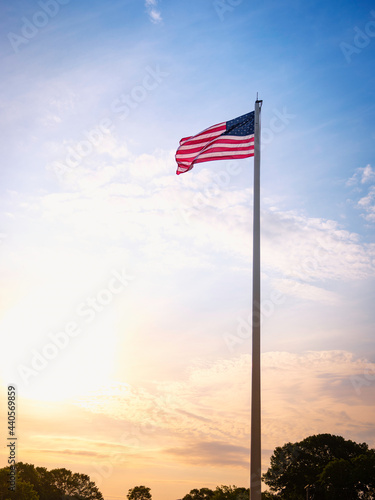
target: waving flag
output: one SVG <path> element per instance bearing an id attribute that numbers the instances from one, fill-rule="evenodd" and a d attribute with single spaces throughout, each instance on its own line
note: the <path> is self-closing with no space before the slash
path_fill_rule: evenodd
<path id="1" fill-rule="evenodd" d="M 212 126 L 194 136 L 184 138 L 180 140 L 180 145 L 176 153 L 176 161 L 178 165 L 176 173 L 178 175 L 192 169 L 195 163 L 208 162 L 206 161 L 248 158 L 254 156 L 254 111 L 229 121 L 220 123 Z"/>

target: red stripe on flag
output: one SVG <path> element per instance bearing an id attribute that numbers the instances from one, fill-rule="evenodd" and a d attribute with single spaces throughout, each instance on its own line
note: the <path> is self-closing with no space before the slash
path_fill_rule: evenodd
<path id="1" fill-rule="evenodd" d="M 242 135 L 222 135 L 226 130 L 226 122 L 214 125 L 208 128 L 196 135 L 181 139 L 180 144 L 175 157 L 178 165 L 176 174 L 179 174 L 192 169 L 195 163 L 199 163 L 216 160 L 225 159 L 240 159 L 254 156 L 254 135 L 240 136 Z"/>

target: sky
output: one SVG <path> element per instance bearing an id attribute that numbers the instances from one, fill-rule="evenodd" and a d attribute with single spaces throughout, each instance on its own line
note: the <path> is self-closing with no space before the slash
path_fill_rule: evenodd
<path id="1" fill-rule="evenodd" d="M 373 419 L 375 407 L 375 149 L 375 6 L 370 1 L 228 0 L 173 2 L 169 0 L 38 0 L 2 1 L 0 8 L 1 107 L 0 298 L 1 467 L 7 465 L 7 386 L 17 387 L 17 460 L 49 468 L 63 467 L 91 476 L 107 500 L 125 499 L 129 488 L 142 484 L 150 487 L 154 500 L 176 500 L 196 488 L 228 484 L 249 487 L 253 158 L 200 164 L 178 177 L 174 156 L 180 139 L 253 110 L 257 94 L 263 101 L 261 114 L 262 468 L 266 471 L 274 448 L 319 433 L 332 433 L 375 447 Z"/>

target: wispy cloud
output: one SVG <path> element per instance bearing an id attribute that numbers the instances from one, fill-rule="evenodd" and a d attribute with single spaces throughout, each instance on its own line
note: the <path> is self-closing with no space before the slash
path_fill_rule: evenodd
<path id="1" fill-rule="evenodd" d="M 146 0 L 145 3 L 145 7 L 146 5 L 147 12 L 151 21 L 156 24 L 160 23 L 162 20 L 161 12 L 160 11 L 157 7 L 158 5 L 158 1 L 156 0 Z"/>
<path id="2" fill-rule="evenodd" d="M 164 453 L 174 456 L 177 460 L 183 458 L 187 463 L 198 464 L 213 465 L 236 466 L 247 467 L 249 451 L 248 447 L 244 446 L 235 446 L 223 442 L 213 441 L 206 442 L 199 442 L 192 444 L 186 443 L 182 448 L 175 448 L 165 449 Z"/>
<path id="3" fill-rule="evenodd" d="M 367 195 L 362 198 L 358 201 L 358 207 L 359 207 L 365 210 L 365 212 L 363 215 L 366 221 L 371 222 L 375 222 L 375 186 L 371 186 Z"/>
<path id="4" fill-rule="evenodd" d="M 118 420 L 133 421 L 133 430 L 138 429 L 139 445 L 171 455 L 180 462 L 188 463 L 192 461 L 231 466 L 246 466 L 246 446 L 244 442 L 248 441 L 249 395 L 248 379 L 251 365 L 250 356 L 244 355 L 237 358 L 192 366 L 188 378 L 179 382 L 155 383 L 147 389 L 113 384 L 104 388 L 99 394 L 90 394 L 76 401 L 77 405 L 92 412 Z M 269 352 L 263 354 L 264 447 L 273 449 L 276 444 L 283 444 L 286 437 L 297 440 L 313 433 L 334 432 L 359 440 L 358 432 L 371 428 L 375 384 L 373 380 L 374 364 L 362 359 L 357 359 L 352 353 L 345 351 L 310 351 L 299 354 L 284 352 Z M 169 432 L 169 440 L 176 445 L 166 448 L 164 441 L 165 432 Z M 356 388 L 363 378 L 360 392 Z M 142 433 L 142 427 L 149 430 Z"/>
<path id="5" fill-rule="evenodd" d="M 263 213 L 263 260 L 265 269 L 281 272 L 285 278 L 308 284 L 314 282 L 341 279 L 353 279 L 360 276 L 374 275 L 375 269 L 373 260 L 375 251 L 374 245 L 363 245 L 358 235 L 343 229 L 338 222 L 320 218 L 310 218 L 298 213 L 270 210 Z"/>
<path id="6" fill-rule="evenodd" d="M 349 186 L 357 185 L 358 183 L 363 184 L 370 182 L 374 180 L 375 180 L 375 172 L 372 168 L 370 164 L 369 164 L 365 166 L 367 167 L 361 168 L 357 168 L 355 172 L 351 178 L 346 182 L 346 185 Z"/>
<path id="7" fill-rule="evenodd" d="M 362 211 L 362 217 L 369 223 L 375 222 L 375 171 L 369 163 L 366 167 L 356 169 L 355 173 L 346 183 L 347 186 L 356 187 L 356 191 L 361 194 L 362 194 L 366 185 L 370 184 L 367 193 L 356 202 L 356 207 Z"/>
<path id="8" fill-rule="evenodd" d="M 234 358 L 192 363 L 185 375 L 178 381 L 172 379 L 137 385 L 112 381 L 68 403 L 51 403 L 44 405 L 49 411 L 41 418 L 33 401 L 23 400 L 22 426 L 29 422 L 23 438 L 25 456 L 55 457 L 58 461 L 63 454 L 72 464 L 81 458 L 87 461 L 86 472 L 95 471 L 93 461 L 108 463 L 116 453 L 116 464 L 157 464 L 162 457 L 171 463 L 198 467 L 202 463 L 223 467 L 246 469 L 248 464 L 249 420 L 249 382 L 251 359 L 248 354 Z M 270 453 L 264 455 L 263 469 L 268 466 L 269 455 L 276 446 L 303 438 L 314 433 L 331 432 L 360 442 L 365 438 L 370 446 L 375 447 L 375 434 L 373 428 L 373 414 L 375 395 L 375 363 L 356 357 L 352 352 L 333 350 L 296 353 L 280 351 L 269 352 L 262 354 L 263 374 L 263 448 Z M 56 426 L 61 420 L 61 433 L 56 437 Z M 73 424 L 66 415 L 73 413 L 75 417 Z M 94 439 L 89 429 L 97 429 Z"/>
<path id="9" fill-rule="evenodd" d="M 16 222 L 22 219 L 27 210 L 29 225 L 38 223 L 38 237 L 33 241 L 29 240 L 26 260 L 24 246 L 12 251 L 12 258 L 30 262 L 30 256 L 36 257 L 32 268 L 44 268 L 55 259 L 61 268 L 61 243 L 77 245 L 93 238 L 106 247 L 121 253 L 123 238 L 137 246 L 137 253 L 147 258 L 147 265 L 168 274 L 178 268 L 208 268 L 219 264 L 221 258 L 230 256 L 233 266 L 250 266 L 251 228 L 251 190 L 235 184 L 212 190 L 216 178 L 221 171 L 204 168 L 182 179 L 174 175 L 175 165 L 172 151 L 157 151 L 136 156 L 130 151 L 125 142 L 109 135 L 95 154 L 66 175 L 56 190 L 36 195 L 22 195 L 14 192 L 13 210 Z M 334 303 L 338 298 L 324 284 L 329 280 L 351 280 L 374 275 L 375 245 L 363 243 L 358 234 L 345 230 L 337 221 L 320 218 L 311 218 L 297 212 L 287 212 L 265 205 L 262 212 L 262 256 L 263 270 L 284 293 L 316 302 Z M 359 202 L 362 210 L 366 209 L 370 219 L 373 215 L 374 189 Z M 50 248 L 39 248 L 43 231 L 47 240 L 57 242 Z M 364 177 L 372 177 L 368 170 Z M 75 272 L 76 264 L 70 268 Z"/>
<path id="10" fill-rule="evenodd" d="M 324 289 L 320 287 L 309 284 L 296 281 L 289 279 L 277 279 L 273 281 L 273 283 L 276 289 L 277 289 L 284 294 L 292 296 L 297 298 L 301 300 L 305 300 L 324 303 L 325 304 L 339 304 L 339 296 L 335 293 Z"/>

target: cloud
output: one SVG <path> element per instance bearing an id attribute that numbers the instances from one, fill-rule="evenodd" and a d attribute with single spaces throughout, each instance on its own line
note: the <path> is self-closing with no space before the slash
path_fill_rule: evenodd
<path id="1" fill-rule="evenodd" d="M 12 261 L 19 259 L 23 267 L 30 265 L 40 273 L 48 262 L 51 271 L 55 259 L 57 268 L 61 267 L 61 254 L 74 245 L 75 253 L 82 251 L 81 261 L 87 244 L 95 240 L 96 258 L 103 260 L 103 252 L 123 256 L 126 247 L 129 257 L 135 249 L 133 266 L 141 262 L 144 269 L 171 274 L 177 269 L 196 269 L 221 267 L 224 259 L 231 259 L 226 262 L 226 269 L 251 269 L 251 189 L 240 186 L 227 163 L 219 164 L 217 170 L 204 168 L 185 176 L 176 177 L 173 152 L 158 150 L 148 154 L 134 155 L 123 141 L 109 135 L 96 152 L 60 180 L 55 190 L 31 195 L 13 193 L 14 226 L 27 223 L 29 235 L 20 238 L 18 250 L 13 247 Z M 330 281 L 364 279 L 375 274 L 375 245 L 362 243 L 358 234 L 344 230 L 337 221 L 320 218 L 310 218 L 295 212 L 286 212 L 270 207 L 265 203 L 262 212 L 262 270 L 283 292 L 309 301 L 333 303 L 339 299 L 328 288 Z M 373 213 L 373 190 L 368 197 L 361 201 L 362 208 L 367 210 L 370 219 Z M 35 226 L 35 237 L 30 233 Z"/>
<path id="2" fill-rule="evenodd" d="M 291 212 L 283 212 L 275 210 L 270 210 L 263 213 L 263 233 L 262 254 L 265 272 L 279 272 L 285 278 L 308 284 L 313 282 L 342 279 L 349 280 L 353 279 L 364 278 L 375 273 L 374 261 L 375 245 L 360 243 L 358 235 L 342 229 L 336 221 L 319 218 L 311 218 Z"/>
<path id="3" fill-rule="evenodd" d="M 160 23 L 162 20 L 161 14 L 160 10 L 157 9 L 157 0 L 146 0 L 145 3 L 145 7 L 146 5 L 147 12 L 151 21 L 156 24 Z"/>
<path id="4" fill-rule="evenodd" d="M 320 302 L 326 304 L 339 304 L 339 295 L 335 293 L 316 286 L 300 282 L 295 280 L 289 279 L 277 279 L 272 281 L 275 288 L 284 294 L 295 297 L 299 299 L 317 302 Z"/>
<path id="5" fill-rule="evenodd" d="M 88 394 L 75 402 L 77 406 L 118 421 L 132 422 L 133 435 L 138 439 L 139 446 L 148 450 L 153 449 L 156 456 L 160 453 L 173 456 L 176 461 L 187 464 L 191 463 L 246 467 L 249 433 L 249 385 L 251 361 L 250 356 L 244 355 L 231 359 L 192 364 L 187 377 L 179 382 L 169 381 L 155 382 L 145 387 L 138 387 L 116 383 L 103 387 L 100 392 Z M 366 433 L 370 446 L 375 446 L 375 435 L 372 429 L 372 419 L 375 397 L 375 364 L 364 359 L 358 359 L 348 351 L 309 351 L 298 354 L 287 352 L 267 352 L 262 355 L 263 421 L 263 440 L 265 449 L 273 450 L 275 446 L 301 439 L 315 433 L 329 432 L 342 435 L 347 438 L 361 441 Z M 171 445 L 165 446 L 166 434 Z"/>
<path id="6" fill-rule="evenodd" d="M 371 167 L 369 163 L 363 170 L 362 174 L 361 183 L 363 184 L 373 180 L 375 180 L 375 172 Z"/>
<path id="7" fill-rule="evenodd" d="M 41 449 L 37 451 L 40 453 L 44 453 L 50 455 L 56 454 L 67 455 L 76 455 L 84 457 L 99 458 L 104 458 L 107 456 L 106 455 L 91 451 L 84 451 L 68 449 L 61 450 L 51 449 Z"/>
<path id="8" fill-rule="evenodd" d="M 346 183 L 347 186 L 353 186 L 359 184 L 357 183 L 364 184 L 365 184 L 374 180 L 375 180 L 375 172 L 372 168 L 370 164 L 369 164 L 365 166 L 367 167 L 361 168 L 361 167 L 356 169 L 355 173 L 353 175 Z"/>
<path id="9" fill-rule="evenodd" d="M 362 210 L 362 216 L 366 221 L 371 223 L 375 221 L 375 172 L 372 168 L 370 164 L 363 168 L 358 168 L 354 174 L 347 182 L 347 186 L 357 186 L 356 192 L 362 194 L 364 189 L 359 185 L 371 184 L 368 189 L 367 193 L 358 200 L 355 205 L 358 209 Z"/>
<path id="10" fill-rule="evenodd" d="M 359 207 L 365 210 L 365 212 L 363 215 L 366 221 L 371 222 L 375 222 L 375 186 L 371 186 L 367 195 L 359 200 L 358 203 L 358 207 Z"/>
<path id="11" fill-rule="evenodd" d="M 164 453 L 175 456 L 176 460 L 183 458 L 185 462 L 193 464 L 200 464 L 222 466 L 234 466 L 247 467 L 248 465 L 249 448 L 244 446 L 235 446 L 222 442 L 213 441 L 209 442 L 201 442 L 190 444 L 187 442 L 182 448 L 173 448 L 165 449 Z"/>
<path id="12" fill-rule="evenodd" d="M 236 357 L 211 361 L 196 361 L 178 382 L 174 379 L 156 380 L 136 385 L 113 380 L 66 403 L 45 403 L 43 416 L 39 414 L 37 405 L 31 400 L 20 400 L 23 409 L 20 425 L 28 429 L 23 438 L 25 455 L 33 462 L 40 452 L 42 464 L 47 458 L 66 456 L 68 466 L 82 458 L 87 458 L 87 468 L 93 471 L 95 464 L 111 462 L 143 467 L 147 464 L 160 464 L 161 457 L 175 465 L 198 467 L 204 464 L 218 467 L 247 469 L 248 465 L 249 424 L 250 414 L 250 379 L 251 359 L 248 354 Z M 275 447 L 289 441 L 294 442 L 313 434 L 328 432 L 361 442 L 366 441 L 370 447 L 375 447 L 375 433 L 373 427 L 373 418 L 375 395 L 375 363 L 355 356 L 349 351 L 309 351 L 298 353 L 279 351 L 262 353 L 262 412 L 263 470 L 269 466 L 269 457 Z M 67 417 L 75 414 L 74 422 Z M 56 437 L 56 424 L 60 434 Z M 95 439 L 91 436 L 95 428 Z"/>
<path id="13" fill-rule="evenodd" d="M 367 440 L 371 439 L 369 445 L 373 447 L 375 443 L 375 435 L 370 425 L 371 418 L 368 398 L 373 398 L 375 394 L 374 364 L 363 359 L 356 359 L 353 354 L 346 351 L 311 351 L 300 354 L 282 352 L 266 353 L 263 359 L 263 370 L 268 376 L 263 376 L 264 406 L 264 430 L 268 438 L 277 440 L 282 445 L 282 432 L 292 441 L 301 439 L 309 435 L 324 432 L 339 434 L 354 440 L 362 440 L 363 433 L 367 433 Z M 278 429 L 274 412 L 276 408 L 281 425 Z"/>

